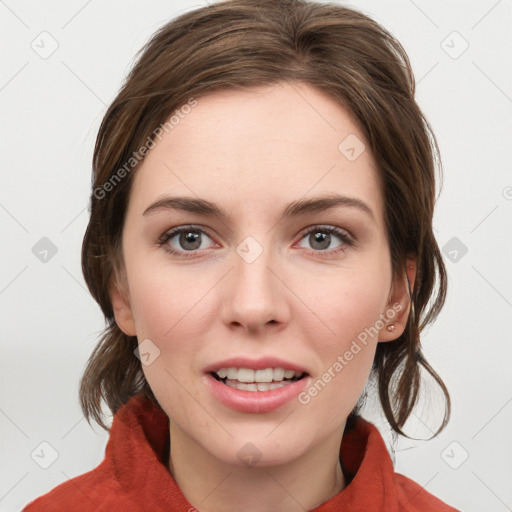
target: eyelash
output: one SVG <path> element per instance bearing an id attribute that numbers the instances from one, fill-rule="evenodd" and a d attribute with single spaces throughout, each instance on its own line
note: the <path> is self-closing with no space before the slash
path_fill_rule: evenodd
<path id="1" fill-rule="evenodd" d="M 307 229 L 301 233 L 301 237 L 299 241 L 301 241 L 312 233 L 318 232 L 334 234 L 341 240 L 342 244 L 334 250 L 329 251 L 313 250 L 311 249 L 307 251 L 314 253 L 318 258 L 326 258 L 345 250 L 346 246 L 352 246 L 356 245 L 355 240 L 345 230 L 332 226 L 315 225 Z M 168 253 L 186 258 L 194 257 L 198 250 L 188 251 L 178 251 L 169 246 L 168 242 L 178 234 L 189 231 L 197 233 L 205 234 L 209 237 L 212 238 L 205 229 L 197 227 L 193 225 L 185 225 L 171 230 L 165 233 L 158 242 Z"/>

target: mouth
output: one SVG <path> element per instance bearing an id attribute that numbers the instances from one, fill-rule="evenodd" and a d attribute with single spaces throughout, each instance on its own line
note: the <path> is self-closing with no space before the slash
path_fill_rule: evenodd
<path id="1" fill-rule="evenodd" d="M 256 391 L 264 392 L 282 388 L 307 377 L 309 373 L 302 371 L 297 371 L 280 367 L 270 367 L 262 369 L 254 369 L 242 367 L 225 367 L 214 371 L 208 372 L 214 379 L 231 388 L 243 391 L 258 392 Z"/>
<path id="2" fill-rule="evenodd" d="M 238 356 L 211 364 L 202 370 L 206 378 L 204 382 L 206 387 L 214 398 L 225 406 L 243 413 L 268 413 L 290 404 L 312 379 L 305 366 L 273 356 L 260 357 L 259 359 Z"/>

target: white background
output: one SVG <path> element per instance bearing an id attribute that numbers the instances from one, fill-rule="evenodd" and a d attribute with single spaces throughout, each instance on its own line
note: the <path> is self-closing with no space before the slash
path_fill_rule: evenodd
<path id="1" fill-rule="evenodd" d="M 113 100 L 136 53 L 153 32 L 173 16 L 204 4 L 188 1 L 30 1 L 0 0 L 1 67 L 0 72 L 1 165 L 0 222 L 2 233 L 0 274 L 1 348 L 0 373 L 0 511 L 14 511 L 64 481 L 94 468 L 103 458 L 107 435 L 97 425 L 93 431 L 83 418 L 78 402 L 78 380 L 104 324 L 100 311 L 85 288 L 80 265 L 81 242 L 88 219 L 87 211 L 93 143 L 107 105 Z M 442 248 L 455 236 L 468 252 L 455 262 L 446 257 L 450 288 L 445 310 L 423 339 L 426 355 L 448 384 L 453 400 L 453 418 L 446 430 L 431 442 L 405 440 L 396 445 L 396 468 L 451 505 L 465 511 L 512 511 L 512 376 L 512 316 L 512 173 L 510 151 L 512 144 L 512 1 L 367 0 L 349 3 L 379 21 L 402 42 L 411 59 L 417 82 L 417 101 L 431 123 L 441 146 L 445 177 L 435 219 L 436 234 Z M 43 440 L 51 444 L 59 456 L 48 469 L 41 469 L 30 456 Z M 58 252 L 44 264 L 31 250 L 42 237 L 50 238 Z M 43 60 L 30 45 L 48 48 L 58 43 L 57 51 Z M 412 431 L 427 422 L 423 415 Z"/>

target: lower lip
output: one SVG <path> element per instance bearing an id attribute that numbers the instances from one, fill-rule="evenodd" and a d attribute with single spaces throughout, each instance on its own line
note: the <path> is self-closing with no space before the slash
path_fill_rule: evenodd
<path id="1" fill-rule="evenodd" d="M 273 411 L 289 402 L 299 394 L 306 386 L 309 377 L 305 377 L 277 389 L 265 391 L 251 391 L 239 390 L 226 385 L 216 379 L 211 374 L 206 374 L 206 378 L 207 386 L 212 394 L 222 403 L 231 408 L 242 412 L 253 413 L 264 413 Z"/>

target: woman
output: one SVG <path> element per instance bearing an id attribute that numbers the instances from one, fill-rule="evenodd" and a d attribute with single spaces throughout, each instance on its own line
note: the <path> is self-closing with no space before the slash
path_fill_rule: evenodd
<path id="1" fill-rule="evenodd" d="M 160 29 L 146 46 L 102 122 L 95 149 L 90 221 L 83 243 L 83 272 L 90 290 L 109 323 L 82 377 L 80 397 L 85 416 L 103 425 L 101 401 L 115 414 L 103 463 L 88 473 L 68 481 L 26 506 L 28 512 L 48 510 L 184 510 L 217 511 L 454 510 L 402 475 L 395 473 L 379 431 L 357 414 L 368 378 L 375 379 L 382 408 L 392 429 L 400 434 L 419 397 L 421 369 L 435 378 L 447 401 L 441 430 L 449 419 L 450 401 L 444 384 L 422 355 L 419 334 L 440 312 L 446 293 L 446 273 L 432 229 L 438 144 L 414 99 L 414 79 L 405 50 L 385 29 L 361 13 L 341 6 L 294 0 L 230 0 L 185 13 Z"/>

